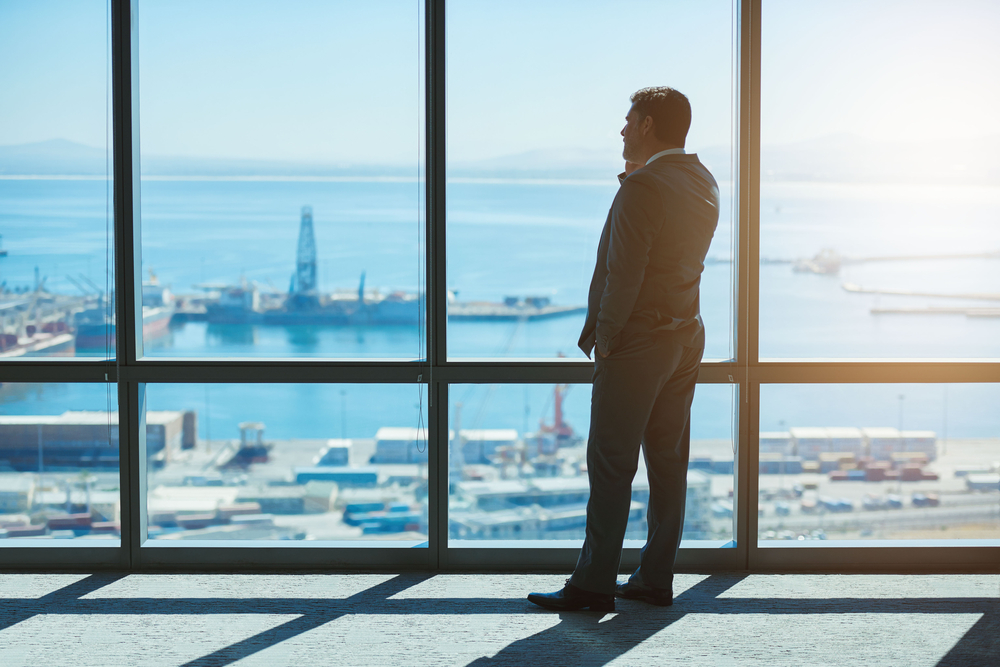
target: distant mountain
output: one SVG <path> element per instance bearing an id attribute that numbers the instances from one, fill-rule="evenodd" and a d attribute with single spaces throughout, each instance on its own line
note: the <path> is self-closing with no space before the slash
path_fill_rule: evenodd
<path id="1" fill-rule="evenodd" d="M 292 177 L 297 176 L 312 177 L 335 176 L 415 176 L 415 169 L 396 165 L 389 165 L 340 163 L 298 162 L 291 161 L 203 158 L 150 155 L 142 159 L 141 168 L 142 176 L 271 176 Z"/>
<path id="2" fill-rule="evenodd" d="M 0 146 L 0 175 L 102 175 L 106 173 L 107 156 L 105 150 L 88 146 L 63 139 L 54 139 L 45 141 L 16 145 Z"/>
<path id="3" fill-rule="evenodd" d="M 847 133 L 792 143 L 761 147 L 761 173 L 763 181 L 958 183 L 1000 184 L 1000 136 L 944 142 L 908 143 L 874 142 Z M 618 149 L 604 151 L 580 148 L 542 149 L 476 161 L 456 161 L 449 164 L 450 177 L 536 178 L 610 178 L 624 166 Z M 415 176 L 413 167 L 340 163 L 316 163 L 268 160 L 213 159 L 185 157 L 145 156 L 141 170 L 144 176 Z M 104 175 L 106 166 L 106 151 L 61 139 L 0 147 L 0 175 Z M 710 146 L 697 150 L 701 159 L 720 180 L 727 180 L 734 157 L 728 146 Z"/>
<path id="4" fill-rule="evenodd" d="M 620 151 L 602 151 L 579 148 L 559 148 L 557 149 L 541 149 L 487 159 L 470 161 L 455 161 L 449 163 L 449 174 L 455 176 L 482 177 L 504 177 L 537 178 L 551 177 L 576 178 L 606 178 L 620 172 L 623 166 Z"/>
<path id="5" fill-rule="evenodd" d="M 256 160 L 153 156 L 144 157 L 141 167 L 143 175 L 182 176 L 315 176 L 415 175 L 413 169 L 395 166 L 297 162 L 273 160 Z M 106 172 L 106 159 L 110 159 L 103 149 L 88 146 L 63 139 L 15 145 L 0 146 L 0 175 L 46 175 L 103 176 Z"/>
<path id="6" fill-rule="evenodd" d="M 592 178 L 603 179 L 612 178 L 625 168 L 619 145 L 612 150 L 602 151 L 579 148 L 544 149 L 477 161 L 453 162 L 449 165 L 450 174 L 456 176 L 482 176 L 536 178 Z M 731 161 L 729 147 L 710 147 L 698 151 L 699 157 L 719 179 L 728 178 Z"/>
<path id="7" fill-rule="evenodd" d="M 1000 184 L 1000 136 L 972 139 L 907 143 L 870 141 L 851 134 L 834 134 L 811 140 L 778 145 L 761 146 L 761 179 L 769 181 L 895 182 L 902 183 L 955 183 Z"/>

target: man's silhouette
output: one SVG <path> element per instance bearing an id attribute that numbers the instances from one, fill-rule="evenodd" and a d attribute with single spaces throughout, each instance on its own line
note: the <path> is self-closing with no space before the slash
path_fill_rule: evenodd
<path id="1" fill-rule="evenodd" d="M 694 154 L 685 154 L 684 146 L 691 119 L 690 103 L 682 93 L 667 87 L 645 88 L 634 93 L 622 132 L 626 168 L 603 230 L 588 301 L 588 314 L 578 346 L 589 356 L 596 349 L 587 461 L 591 492 L 587 508 L 586 538 L 574 573 L 563 589 L 550 594 L 532 593 L 527 599 L 551 610 L 614 610 L 614 595 L 665 605 L 672 603 L 672 570 L 683 527 L 690 434 L 690 409 L 706 338 L 699 310 L 700 277 L 719 215 L 719 191 L 715 180 Z M 640 442 L 649 475 L 648 536 L 639 567 L 626 584 L 616 584 L 631 499 L 631 482 L 637 470 Z"/>

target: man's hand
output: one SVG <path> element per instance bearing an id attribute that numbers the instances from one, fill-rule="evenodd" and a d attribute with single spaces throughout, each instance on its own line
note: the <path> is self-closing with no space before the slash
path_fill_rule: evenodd
<path id="1" fill-rule="evenodd" d="M 626 161 L 625 166 L 625 174 L 629 175 L 644 165 L 637 163 L 630 162 Z"/>

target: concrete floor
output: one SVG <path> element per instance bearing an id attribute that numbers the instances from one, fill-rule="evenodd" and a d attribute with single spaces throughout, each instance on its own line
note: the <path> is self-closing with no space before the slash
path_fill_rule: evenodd
<path id="1" fill-rule="evenodd" d="M 0 574 L 0 666 L 281 665 L 711 665 L 1000 665 L 1000 575 L 677 575 L 674 607 L 658 608 L 639 602 L 619 601 L 616 613 L 547 613 L 523 599 L 528 591 L 559 589 L 565 577 L 550 575 L 291 574 L 283 575 L 68 575 Z"/>

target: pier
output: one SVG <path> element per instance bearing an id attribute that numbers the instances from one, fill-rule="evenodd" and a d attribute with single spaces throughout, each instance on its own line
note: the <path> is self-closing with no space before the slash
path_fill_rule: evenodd
<path id="1" fill-rule="evenodd" d="M 925 292 L 905 290 L 870 288 L 852 283 L 843 283 L 842 287 L 845 291 L 857 293 L 934 298 L 944 298 L 968 300 L 1000 301 L 1000 293 L 953 293 L 955 294 Z"/>
<path id="2" fill-rule="evenodd" d="M 852 265 L 878 262 L 907 261 L 962 260 L 973 259 L 1000 259 L 1000 250 L 986 252 L 919 255 L 887 255 L 863 257 L 848 257 L 840 255 L 835 249 L 825 248 L 811 258 L 790 259 L 761 257 L 760 264 L 792 264 L 795 272 L 812 273 L 826 275 L 833 275 L 839 273 L 841 267 L 848 264 Z"/>

